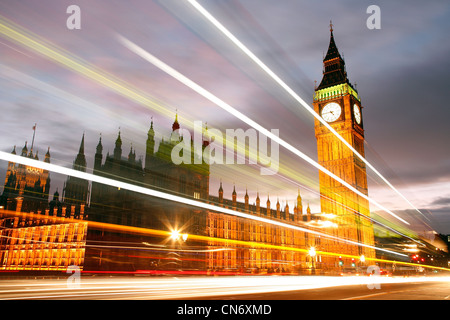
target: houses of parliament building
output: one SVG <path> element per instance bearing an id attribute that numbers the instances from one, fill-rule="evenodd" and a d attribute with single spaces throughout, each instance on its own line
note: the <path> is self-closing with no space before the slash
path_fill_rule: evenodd
<path id="1" fill-rule="evenodd" d="M 246 214 L 246 217 L 188 205 L 70 176 L 66 180 L 60 194 L 49 195 L 51 180 L 49 171 L 9 162 L 3 192 L 0 197 L 0 270 L 64 271 L 73 264 L 87 271 L 156 271 L 179 270 L 201 272 L 275 273 L 290 274 L 339 271 L 343 266 L 362 267 L 375 256 L 373 230 L 369 217 L 368 202 L 324 174 L 319 173 L 321 213 L 311 213 L 309 206 L 304 205 L 300 190 L 294 190 L 297 201 L 290 206 L 259 195 L 251 201 L 247 190 L 241 203 L 235 189 L 225 191 L 221 182 L 219 190 L 210 190 L 210 167 L 206 162 L 175 165 L 171 159 L 172 148 L 183 139 L 178 134 L 180 124 L 175 116 L 170 138 L 160 142 L 156 149 L 154 124 L 152 120 L 147 134 L 145 160 L 136 157 L 136 151 L 131 147 L 127 155 L 123 152 L 121 131 L 117 136 L 113 153 L 104 153 L 101 136 L 95 150 L 93 174 L 176 195 Z M 330 44 L 324 60 L 323 80 L 315 90 L 313 105 L 316 112 L 326 121 L 360 153 L 364 155 L 364 135 L 361 103 L 357 90 L 349 83 L 344 62 L 337 49 L 331 28 Z M 367 181 L 365 165 L 316 119 L 315 128 L 320 164 L 367 195 Z M 84 133 L 72 168 L 85 172 L 88 167 L 85 155 L 85 138 Z M 25 144 L 20 155 L 38 160 L 38 155 Z M 174 236 L 168 239 L 144 230 L 171 231 Z M 43 161 L 51 163 L 50 148 Z M 204 149 L 210 141 L 203 141 Z"/>

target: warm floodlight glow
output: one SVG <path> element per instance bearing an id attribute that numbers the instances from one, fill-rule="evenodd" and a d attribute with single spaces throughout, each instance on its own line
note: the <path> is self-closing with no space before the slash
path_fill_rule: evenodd
<path id="1" fill-rule="evenodd" d="M 318 220 L 311 220 L 311 221 L 304 223 L 307 225 L 311 227 L 320 228 L 338 228 L 338 224 L 335 223 L 330 221 Z"/>
<path id="2" fill-rule="evenodd" d="M 175 230 L 171 231 L 171 233 L 170 238 L 174 240 L 178 240 L 180 236 L 180 235 L 179 231 Z"/>
<path id="3" fill-rule="evenodd" d="M 321 213 L 320 215 L 325 218 L 328 219 L 333 219 L 337 217 L 337 215 L 332 213 Z"/>

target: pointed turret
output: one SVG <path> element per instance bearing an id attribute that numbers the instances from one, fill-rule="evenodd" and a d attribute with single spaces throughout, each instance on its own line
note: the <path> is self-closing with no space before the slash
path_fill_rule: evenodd
<path id="1" fill-rule="evenodd" d="M 237 201 L 237 194 L 235 188 L 235 186 L 233 186 L 232 198 L 233 206 L 235 206 Z"/>
<path id="2" fill-rule="evenodd" d="M 50 147 L 48 147 L 47 154 L 46 152 L 44 162 L 49 163 L 50 163 L 50 151 L 49 153 Z"/>
<path id="3" fill-rule="evenodd" d="M 102 142 L 101 133 L 100 136 L 99 141 L 96 148 L 96 150 L 94 162 L 94 174 L 95 172 L 95 171 L 100 169 L 101 168 L 102 158 L 102 153 L 103 149 Z"/>
<path id="4" fill-rule="evenodd" d="M 289 211 L 289 206 L 287 201 L 286 200 L 285 211 L 285 217 L 288 221 L 289 220 L 291 219 Z"/>
<path id="5" fill-rule="evenodd" d="M 223 203 L 223 194 L 222 181 L 220 181 L 219 194 L 219 202 L 222 203 Z"/>
<path id="6" fill-rule="evenodd" d="M 10 171 L 12 175 L 12 170 L 13 171 L 15 167 L 15 163 L 13 162 L 9 162 L 8 165 L 8 171 Z M 15 145 L 11 153 L 11 154 L 16 155 L 16 147 Z M 7 176 L 8 178 L 8 173 Z"/>
<path id="7" fill-rule="evenodd" d="M 67 204 L 76 204 L 81 203 L 83 204 L 87 202 L 89 186 L 89 182 L 86 180 L 78 178 L 73 176 L 69 176 L 66 181 L 65 185 L 62 192 L 62 201 Z M 84 153 L 85 145 L 85 134 L 83 133 L 78 153 L 73 163 L 73 169 L 79 171 L 86 172 L 87 163 L 86 158 Z"/>
<path id="8" fill-rule="evenodd" d="M 246 193 L 244 197 L 245 203 L 245 210 L 248 210 L 249 208 L 249 196 L 247 191 L 247 187 L 246 189 Z"/>
<path id="9" fill-rule="evenodd" d="M 281 206 L 278 198 L 277 197 L 276 210 L 276 216 L 279 220 L 281 217 Z"/>
<path id="10" fill-rule="evenodd" d="M 61 203 L 59 199 L 59 195 L 58 188 L 54 193 L 53 195 L 53 199 L 50 201 L 49 206 L 50 212 L 54 212 L 55 208 L 57 210 L 61 207 Z"/>
<path id="11" fill-rule="evenodd" d="M 335 42 L 333 32 L 333 26 L 330 20 L 330 41 L 327 53 L 323 60 L 324 62 L 333 59 L 338 58 L 342 59 Z"/>
<path id="12" fill-rule="evenodd" d="M 259 214 L 260 212 L 260 203 L 259 192 L 257 192 L 256 205 L 256 213 Z"/>
<path id="13" fill-rule="evenodd" d="M 150 169 L 151 164 L 151 160 L 154 154 L 155 150 L 155 132 L 153 126 L 153 117 L 151 117 L 151 122 L 150 127 L 147 134 L 146 148 L 145 167 L 147 170 Z"/>
<path id="14" fill-rule="evenodd" d="M 346 83 L 351 86 L 347 77 L 347 74 L 345 66 L 345 62 L 341 56 L 335 42 L 332 25 L 330 22 L 330 41 L 328 49 L 323 61 L 324 66 L 323 77 L 321 82 L 315 91 L 334 86 L 340 84 Z"/>
<path id="15" fill-rule="evenodd" d="M 54 193 L 53 197 L 53 201 L 59 201 L 59 196 L 58 187 L 57 189 Z"/>
<path id="16" fill-rule="evenodd" d="M 118 135 L 118 136 L 115 143 L 114 155 L 114 159 L 116 160 L 120 160 L 122 155 L 122 148 L 121 150 L 122 143 L 120 129 Z"/>
<path id="17" fill-rule="evenodd" d="M 303 209 L 302 200 L 300 193 L 300 190 L 298 190 L 297 203 L 297 220 L 300 220 L 303 213 Z"/>
<path id="18" fill-rule="evenodd" d="M 73 169 L 85 172 L 87 164 L 86 159 L 84 152 L 84 140 L 85 136 L 84 133 L 83 133 L 79 149 L 79 151 L 73 164 Z"/>
<path id="19" fill-rule="evenodd" d="M 85 135 L 83 132 L 82 138 L 79 149 L 79 154 L 84 154 L 84 145 Z"/>
<path id="20" fill-rule="evenodd" d="M 181 138 L 180 133 L 178 130 L 180 129 L 180 126 L 178 122 L 178 116 L 176 112 L 174 123 L 172 125 L 172 132 L 170 137 L 170 141 L 178 143 L 179 142 Z"/>
<path id="21" fill-rule="evenodd" d="M 28 154 L 27 142 L 26 140 L 24 147 L 22 149 L 21 156 L 25 156 L 25 158 Z"/>
<path id="22" fill-rule="evenodd" d="M 172 125 L 172 131 L 174 131 L 180 129 L 180 126 L 178 122 L 178 116 L 176 112 L 174 123 Z"/>
<path id="23" fill-rule="evenodd" d="M 130 163 L 134 163 L 135 161 L 136 155 L 134 151 L 133 153 L 133 148 L 131 144 L 129 155 L 128 153 L 128 160 Z"/>

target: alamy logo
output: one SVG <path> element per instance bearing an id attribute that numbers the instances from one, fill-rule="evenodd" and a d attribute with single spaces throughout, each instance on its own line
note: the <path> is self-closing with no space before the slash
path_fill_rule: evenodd
<path id="1" fill-rule="evenodd" d="M 79 288 L 80 286 L 80 269 L 78 266 L 74 265 L 69 265 L 66 271 L 67 274 L 72 274 L 68 277 L 67 282 L 67 287 L 70 288 Z"/>
<path id="2" fill-rule="evenodd" d="M 367 28 L 371 30 L 376 29 L 381 29 L 381 10 L 379 6 L 375 5 L 371 5 L 367 8 L 366 12 L 367 14 L 371 14 L 368 18 L 366 22 L 366 24 Z"/>
<path id="3" fill-rule="evenodd" d="M 372 265 L 367 268 L 366 272 L 373 277 L 379 277 L 380 275 L 380 267 L 375 265 Z M 381 289 L 381 285 L 375 281 L 375 278 L 374 280 L 372 283 L 368 283 L 367 285 L 368 289 Z"/>
<path id="4" fill-rule="evenodd" d="M 194 121 L 194 136 L 192 137 L 190 131 L 185 129 L 180 129 L 176 130 L 176 136 L 179 141 L 172 150 L 171 155 L 172 162 L 177 165 L 182 164 L 201 164 L 204 162 L 210 165 L 215 164 L 245 164 L 248 159 L 248 164 L 261 165 L 260 173 L 263 175 L 273 175 L 277 173 L 279 168 L 279 144 L 270 139 L 270 150 L 269 152 L 267 137 L 251 128 L 245 131 L 242 129 L 226 129 L 225 136 L 220 130 L 212 128 L 204 130 L 202 121 Z M 270 132 L 278 137 L 279 133 L 279 129 L 272 129 Z M 204 147 L 203 140 L 209 143 Z"/>
<path id="5" fill-rule="evenodd" d="M 66 19 L 66 25 L 69 30 L 74 30 L 74 29 L 78 30 L 81 29 L 81 10 L 79 6 L 77 5 L 71 5 L 67 7 L 66 12 L 66 13 L 71 15 Z"/>

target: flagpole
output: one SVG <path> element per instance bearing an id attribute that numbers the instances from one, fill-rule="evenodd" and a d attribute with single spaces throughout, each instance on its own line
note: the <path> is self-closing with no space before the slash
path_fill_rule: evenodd
<path id="1" fill-rule="evenodd" d="M 33 135 L 31 148 L 30 152 L 32 152 L 34 143 L 35 136 L 36 126 L 36 122 L 35 125 L 33 127 Z"/>

